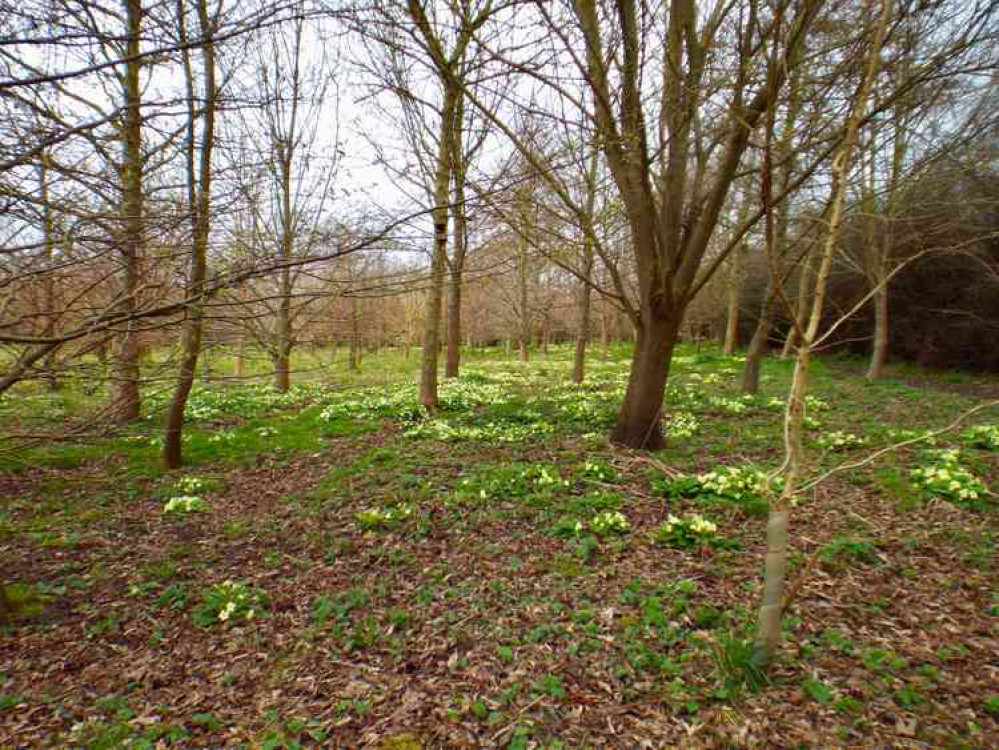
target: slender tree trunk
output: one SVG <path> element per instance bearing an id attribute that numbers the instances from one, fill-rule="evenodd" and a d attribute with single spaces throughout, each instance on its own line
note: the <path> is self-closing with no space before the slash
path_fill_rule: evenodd
<path id="1" fill-rule="evenodd" d="M 784 487 L 778 498 L 771 503 L 767 533 L 767 546 L 763 595 L 758 613 L 754 662 L 764 667 L 771 664 L 780 645 L 784 590 L 787 570 L 789 510 L 806 467 L 806 459 L 803 441 L 805 405 L 809 384 L 810 355 L 821 322 L 827 285 L 841 228 L 846 183 L 857 133 L 878 68 L 883 42 L 891 13 L 892 0 L 881 0 L 881 12 L 868 58 L 864 79 L 855 96 L 844 129 L 843 140 L 831 164 L 832 178 L 828 219 L 821 260 L 816 274 L 815 287 L 809 319 L 801 336 L 785 421 L 786 478 Z M 876 0 L 869 0 L 870 7 Z"/>
<path id="2" fill-rule="evenodd" d="M 723 349 L 723 353 L 727 356 L 733 356 L 738 346 L 738 339 L 740 310 L 744 272 L 744 263 L 745 245 L 736 249 L 732 255 L 730 271 L 728 282 L 728 290 L 726 325 Z"/>
<path id="3" fill-rule="evenodd" d="M 198 297 L 203 291 L 207 269 L 207 252 L 211 220 L 211 185 L 216 101 L 215 68 L 213 30 L 207 7 L 207 0 L 197 0 L 197 10 L 202 40 L 204 98 L 202 132 L 199 154 L 199 168 L 196 176 L 194 165 L 194 149 L 196 121 L 194 77 L 186 47 L 183 52 L 188 94 L 188 195 L 193 227 L 191 265 L 188 289 L 188 295 Z M 179 469 L 182 464 L 182 435 L 187 401 L 194 381 L 201 349 L 204 321 L 203 301 L 199 298 L 189 307 L 182 338 L 182 363 L 174 395 L 167 414 L 164 448 L 164 463 L 167 469 Z M 178 0 L 178 16 L 183 42 L 187 40 L 184 1 Z"/>
<path id="4" fill-rule="evenodd" d="M 290 81 L 290 102 L 287 122 L 283 133 L 274 132 L 272 147 L 280 171 L 281 227 L 279 258 L 282 263 L 276 326 L 276 344 L 275 383 L 279 392 L 287 392 L 291 384 L 291 355 L 295 342 L 294 323 L 292 313 L 292 301 L 294 282 L 290 263 L 294 254 L 295 242 L 298 235 L 298 218 L 295 202 L 295 188 L 293 184 L 293 172 L 296 166 L 295 155 L 299 144 L 298 109 L 302 96 L 302 80 L 300 70 L 303 20 L 299 17 L 296 21 L 292 69 L 288 77 Z"/>
<path id="5" fill-rule="evenodd" d="M 426 310 L 420 382 L 420 403 L 431 414 L 438 408 L 438 363 L 440 343 L 440 331 L 447 259 L 449 208 L 449 190 L 453 165 L 451 149 L 453 143 L 451 131 L 454 126 L 456 96 L 451 87 L 447 85 L 441 123 L 434 189 L 435 205 L 432 214 L 434 229 L 434 240 L 430 280 L 426 301 Z"/>
<path id="6" fill-rule="evenodd" d="M 748 247 L 743 243 L 733 251 L 730 262 L 728 285 L 726 324 L 723 346 L 723 353 L 727 356 L 732 356 L 738 347 L 739 341 L 739 329 L 742 295 L 746 272 L 745 266 Z M 747 188 L 743 193 L 740 203 L 738 224 L 742 225 L 748 218 L 751 206 L 751 191 Z"/>
<path id="7" fill-rule="evenodd" d="M 458 377 L 460 365 L 461 335 L 461 319 L 462 271 L 452 268 L 450 272 L 450 281 L 448 291 L 448 311 L 447 316 L 445 377 L 450 378 Z"/>
<path id="8" fill-rule="evenodd" d="M 883 371 L 887 360 L 889 341 L 889 316 L 887 278 L 883 278 L 879 281 L 874 293 L 874 326 L 872 354 L 867 375 L 867 379 L 872 381 L 880 379 L 883 375 Z"/>
<path id="9" fill-rule="evenodd" d="M 610 329 L 608 317 L 608 312 L 606 303 L 601 310 L 600 321 L 600 331 L 602 350 L 602 356 L 605 361 L 610 357 Z"/>
<path id="10" fill-rule="evenodd" d="M 202 343 L 202 349 L 200 356 L 202 379 L 205 384 L 211 384 L 214 378 L 213 363 L 214 348 L 211 342 L 206 344 Z M 205 331 L 204 319 L 201 324 L 202 330 L 202 342 L 208 337 Z"/>
<path id="11" fill-rule="evenodd" d="M 888 359 L 890 336 L 889 303 L 890 266 L 895 240 L 895 223 L 898 217 L 901 194 L 901 175 L 908 147 L 908 137 L 905 115 L 907 107 L 911 105 L 910 100 L 903 100 L 896 105 L 892 117 L 893 134 L 893 149 L 892 166 L 889 180 L 884 237 L 879 250 L 873 253 L 874 308 L 874 324 L 872 354 L 867 375 L 868 380 L 873 381 L 882 378 L 885 365 Z M 908 71 L 910 61 L 906 60 L 904 67 Z"/>
<path id="12" fill-rule="evenodd" d="M 124 156 L 122 174 L 123 235 L 120 242 L 120 252 L 122 268 L 119 310 L 122 315 L 132 315 L 137 311 L 140 280 L 139 268 L 144 239 L 142 126 L 140 74 L 141 62 L 139 58 L 143 15 L 142 0 L 124 0 L 127 30 L 126 60 L 123 77 L 124 89 L 124 122 L 123 126 Z M 131 319 L 123 324 L 112 370 L 112 392 L 110 414 L 120 425 L 138 420 L 141 416 L 140 373 L 140 355 L 137 320 Z"/>
<path id="13" fill-rule="evenodd" d="M 591 319 L 592 279 L 595 256 L 594 239 L 590 232 L 594 232 L 594 213 L 597 190 L 597 174 L 599 166 L 599 152 L 595 147 L 590 158 L 587 176 L 586 226 L 583 247 L 583 272 L 579 292 L 579 315 L 577 327 L 572 380 L 578 384 L 583 382 L 585 375 L 585 362 L 587 345 L 590 337 Z"/>
<path id="14" fill-rule="evenodd" d="M 427 293 L 425 325 L 421 369 L 420 402 L 429 413 L 436 411 L 438 404 L 438 362 L 440 346 L 440 330 L 445 270 L 445 258 L 447 238 L 447 210 L 446 205 L 443 209 L 434 211 L 435 238 L 431 270 L 430 286 Z"/>
<path id="15" fill-rule="evenodd" d="M 278 391 L 287 393 L 291 384 L 291 367 L 290 363 L 291 345 L 290 339 L 291 331 L 290 298 L 290 292 L 283 291 L 290 288 L 290 284 L 286 285 L 284 277 L 291 275 L 286 271 L 282 275 L 282 289 L 278 312 L 277 328 L 278 338 L 274 363 L 275 371 L 275 385 Z"/>
<path id="16" fill-rule="evenodd" d="M 464 96 L 460 91 L 456 98 L 454 119 L 456 127 L 452 128 L 450 147 L 453 161 L 454 205 L 454 248 L 450 266 L 450 277 L 446 336 L 447 340 L 445 370 L 445 378 L 458 378 L 460 366 L 462 331 L 462 293 L 463 273 L 467 251 L 468 231 L 465 200 L 466 159 L 461 138 L 461 125 L 464 121 Z"/>
<path id="17" fill-rule="evenodd" d="M 237 337 L 235 345 L 234 360 L 234 378 L 239 379 L 244 375 L 245 346 L 245 340 L 243 332 L 241 328 L 237 333 Z"/>
<path id="18" fill-rule="evenodd" d="M 358 371 L 360 364 L 360 321 L 361 317 L 360 308 L 360 299 L 356 296 L 352 296 L 350 303 L 351 310 L 350 315 L 351 324 L 348 357 L 348 366 L 351 371 Z"/>
<path id="19" fill-rule="evenodd" d="M 768 284 L 766 295 L 754 333 L 747 351 L 743 379 L 743 391 L 748 394 L 758 394 L 762 364 L 768 349 L 768 344 L 777 302 L 775 294 Z"/>
<path id="20" fill-rule="evenodd" d="M 292 316 L 291 306 L 293 287 L 291 266 L 285 265 L 281 270 L 280 279 L 280 296 L 277 314 L 276 331 L 275 385 L 280 392 L 287 392 L 291 384 L 291 370 L 290 359 L 293 343 Z M 280 260 L 286 264 L 291 260 L 293 251 L 294 233 L 292 225 L 293 219 L 292 213 L 291 154 L 288 152 L 282 167 L 282 235 L 279 256 Z"/>
<path id="21" fill-rule="evenodd" d="M 802 260 L 799 267 L 796 302 L 793 314 L 796 320 L 803 320 L 807 313 L 812 281 L 812 268 L 811 253 L 808 253 Z M 797 329 L 793 326 L 788 331 L 780 355 L 783 360 L 790 356 L 791 352 L 798 342 Z"/>
<path id="22" fill-rule="evenodd" d="M 576 337 L 572 379 L 574 383 L 580 384 L 584 381 L 586 352 L 589 338 L 591 323 L 591 307 L 592 291 L 589 283 L 592 271 L 593 261 L 593 251 L 592 246 L 588 241 L 584 261 L 584 274 L 585 280 L 580 282 L 579 299 L 579 314 Z"/>
<path id="23" fill-rule="evenodd" d="M 526 242 L 522 237 L 519 247 L 517 273 L 518 286 L 519 330 L 519 360 L 526 363 L 529 359 L 529 346 L 531 334 L 531 318 L 529 306 L 529 289 L 528 285 L 529 277 L 528 249 L 526 246 Z"/>
<path id="24" fill-rule="evenodd" d="M 57 315 L 56 311 L 55 266 L 56 233 L 49 193 L 48 177 L 49 155 L 43 151 L 40 162 L 40 176 L 43 228 L 46 257 L 49 268 L 44 278 L 44 289 L 43 310 L 45 323 L 44 332 L 45 337 L 53 337 L 55 333 Z M 57 350 L 53 349 L 45 359 L 45 380 L 50 391 L 58 391 L 60 387 L 57 365 Z"/>

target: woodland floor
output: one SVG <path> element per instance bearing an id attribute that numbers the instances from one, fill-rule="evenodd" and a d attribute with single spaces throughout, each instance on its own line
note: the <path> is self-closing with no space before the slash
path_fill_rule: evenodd
<path id="1" fill-rule="evenodd" d="M 565 380 L 567 348 L 526 366 L 494 357 L 470 360 L 471 373 L 444 403 L 450 432 L 412 432 L 410 391 L 398 387 L 305 388 L 292 398 L 204 397 L 187 448 L 193 465 L 180 475 L 156 469 L 156 423 L 87 446 L 48 444 L 8 456 L 0 480 L 0 555 L 22 612 L 0 641 L 0 746 L 5 747 L 570 747 L 999 747 L 999 589 L 996 496 L 959 505 L 920 489 L 909 474 L 942 448 L 959 447 L 962 464 L 988 484 L 999 486 L 999 452 L 964 445 L 960 430 L 834 474 L 805 496 L 792 515 L 792 602 L 782 657 L 762 684 L 745 659 L 760 587 L 765 521 L 758 503 L 664 496 L 663 483 L 721 465 L 772 468 L 781 459 L 779 406 L 790 372 L 787 362 L 768 362 L 761 397 L 738 402 L 739 360 L 688 348 L 676 360 L 671 398 L 697 425 L 656 455 L 623 450 L 603 440 L 626 369 L 624 355 L 594 362 L 595 385 L 575 391 Z M 977 401 L 973 395 L 908 386 L 903 372 L 875 385 L 819 361 L 810 441 L 817 474 L 925 428 L 940 428 Z M 28 391 L 0 405 L 0 418 L 11 431 L 30 432 L 47 420 L 73 424 L 73 396 Z M 270 601 L 254 619 L 195 624 L 210 588 L 228 579 L 267 593 Z M 700 513 L 717 523 L 722 546 L 667 547 L 657 533 L 670 514 Z M 198 478 L 211 512 L 176 517 L 163 511 L 181 476 Z M 572 532 L 607 510 L 620 510 L 629 522 L 626 534 Z M 833 430 L 853 432 L 868 444 L 835 451 L 817 446 Z M 976 413 L 968 424 L 997 424 L 999 408 Z"/>

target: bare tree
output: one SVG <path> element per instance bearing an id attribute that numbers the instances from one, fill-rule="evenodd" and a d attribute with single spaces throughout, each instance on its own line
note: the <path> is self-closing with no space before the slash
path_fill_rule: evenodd
<path id="1" fill-rule="evenodd" d="M 825 213 L 826 223 L 811 305 L 807 318 L 796 319 L 793 323 L 797 330 L 797 354 L 785 419 L 785 439 L 784 486 L 771 502 L 767 527 L 767 548 L 763 591 L 757 621 L 754 661 L 764 667 L 773 660 L 780 642 L 785 582 L 788 556 L 790 510 L 805 470 L 804 435 L 805 400 L 808 392 L 811 353 L 822 319 L 826 287 L 838 245 L 850 167 L 859 131 L 869 104 L 869 97 L 879 69 L 882 48 L 892 14 L 892 0 L 881 0 L 878 18 L 874 24 L 871 41 L 865 56 L 863 74 L 852 98 L 837 152 L 830 166 L 831 176 L 830 193 Z M 764 200 L 769 213 L 772 178 L 769 164 L 764 167 Z M 772 247 L 776 240 L 773 219 L 767 216 L 767 244 Z M 874 8 L 874 0 L 868 0 L 868 11 Z M 774 129 L 767 127 L 768 140 Z"/>
<path id="2" fill-rule="evenodd" d="M 198 300 L 188 308 L 182 336 L 182 358 L 176 387 L 167 414 L 164 442 L 164 465 L 171 470 L 182 466 L 182 436 L 187 402 L 194 380 L 202 345 L 204 323 L 203 290 L 207 275 L 208 247 L 212 224 L 212 156 L 215 143 L 215 121 L 219 95 L 216 79 L 216 63 L 214 37 L 218 21 L 209 13 L 208 0 L 195 0 L 195 8 L 201 45 L 201 83 L 198 87 L 187 43 L 187 8 L 184 0 L 177 0 L 177 19 L 187 96 L 186 176 L 187 180 L 187 202 L 191 225 L 191 253 L 187 295 Z M 199 119 L 201 124 L 200 139 L 197 134 Z"/>

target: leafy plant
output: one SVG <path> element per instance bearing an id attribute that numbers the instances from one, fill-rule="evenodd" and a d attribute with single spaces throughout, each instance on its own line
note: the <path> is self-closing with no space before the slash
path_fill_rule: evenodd
<path id="1" fill-rule="evenodd" d="M 532 688 L 533 692 L 540 695 L 545 695 L 554 699 L 560 700 L 566 697 L 566 691 L 561 679 L 555 675 L 548 674 L 539 678 L 534 684 Z"/>
<path id="2" fill-rule="evenodd" d="M 880 562 L 877 545 L 869 540 L 852 537 L 837 537 L 823 546 L 819 552 L 819 559 L 827 565 L 833 566 L 841 563 L 872 565 Z"/>
<path id="3" fill-rule="evenodd" d="M 606 463 L 599 461 L 586 461 L 583 465 L 581 472 L 583 478 L 590 480 L 606 483 L 612 483 L 618 480 L 619 474 L 616 468 Z"/>
<path id="4" fill-rule="evenodd" d="M 204 499 L 199 496 L 184 495 L 171 498 L 164 506 L 163 511 L 165 515 L 175 515 L 180 516 L 197 513 L 206 513 L 211 512 L 211 507 Z"/>
<path id="5" fill-rule="evenodd" d="M 187 476 L 179 479 L 173 486 L 173 491 L 181 495 L 196 495 L 207 490 L 207 485 L 205 481 L 199 478 L 191 476 Z"/>
<path id="6" fill-rule="evenodd" d="M 716 524 L 697 514 L 680 517 L 670 514 L 667 520 L 656 533 L 655 538 L 658 543 L 664 546 L 680 549 L 688 549 L 706 547 L 716 548 L 729 547 L 733 544 L 718 533 Z"/>
<path id="7" fill-rule="evenodd" d="M 824 450 L 832 452 L 865 446 L 868 442 L 866 438 L 858 437 L 855 433 L 836 430 L 822 434 L 816 442 L 818 446 Z"/>
<path id="8" fill-rule="evenodd" d="M 978 425 L 969 428 L 962 433 L 962 439 L 965 444 L 971 447 L 994 451 L 999 450 L 999 426 L 995 425 Z"/>
<path id="9" fill-rule="evenodd" d="M 806 695 L 813 700 L 821 704 L 826 705 L 830 704 L 834 698 L 833 691 L 822 681 L 815 679 L 807 679 L 802 684 L 802 688 Z"/>
<path id="10" fill-rule="evenodd" d="M 593 532 L 600 536 L 605 536 L 615 534 L 619 535 L 628 533 L 630 530 L 630 523 L 625 515 L 619 511 L 605 511 L 594 516 L 590 522 L 590 527 Z"/>
<path id="11" fill-rule="evenodd" d="M 385 508 L 369 508 L 355 514 L 355 518 L 363 530 L 377 530 L 395 527 L 410 517 L 413 512 L 413 506 L 409 504 L 402 504 L 393 507 Z"/>
<path id="12" fill-rule="evenodd" d="M 674 440 L 680 440 L 692 438 L 700 429 L 700 424 L 694 415 L 688 412 L 680 411 L 672 412 L 669 419 L 664 426 L 664 431 L 667 437 Z"/>
<path id="13" fill-rule="evenodd" d="M 768 506 L 767 497 L 772 493 L 779 492 L 783 481 L 779 478 L 772 478 L 762 471 L 748 467 L 727 467 L 723 466 L 695 477 L 686 476 L 670 480 L 664 479 L 653 480 L 653 491 L 670 499 L 691 498 L 711 502 L 719 501 L 739 505 L 749 513 L 766 515 Z"/>
<path id="14" fill-rule="evenodd" d="M 556 521 L 552 526 L 550 532 L 555 537 L 566 539 L 570 539 L 580 537 L 583 533 L 585 529 L 585 525 L 579 519 L 572 516 L 563 516 Z"/>
<path id="15" fill-rule="evenodd" d="M 723 634 L 714 647 L 714 657 L 717 668 L 724 681 L 727 692 L 736 696 L 744 687 L 754 692 L 760 689 L 768 683 L 767 675 L 754 658 L 755 649 L 752 639 L 748 639 L 735 634 Z"/>
<path id="16" fill-rule="evenodd" d="M 955 450 L 937 451 L 935 462 L 912 470 L 911 474 L 914 484 L 924 491 L 959 504 L 966 503 L 974 503 L 988 491 L 985 484 L 970 471 L 959 463 L 960 453 Z"/>
<path id="17" fill-rule="evenodd" d="M 266 614 L 265 608 L 269 605 L 269 597 L 266 592 L 241 583 L 226 581 L 210 588 L 204 593 L 202 602 L 194 612 L 193 619 L 195 624 L 202 627 L 210 627 L 223 623 L 242 621 L 249 621 Z"/>

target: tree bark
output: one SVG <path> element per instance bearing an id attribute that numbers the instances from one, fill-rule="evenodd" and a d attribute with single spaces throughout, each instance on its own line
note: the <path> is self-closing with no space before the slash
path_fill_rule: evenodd
<path id="1" fill-rule="evenodd" d="M 866 378 L 872 381 L 883 378 L 883 371 L 887 360 L 889 341 L 889 316 L 887 280 L 886 278 L 879 281 L 874 293 L 874 325 L 872 354 Z"/>
<path id="2" fill-rule="evenodd" d="M 609 314 L 606 303 L 601 310 L 600 319 L 600 331 L 602 350 L 602 356 L 605 361 L 610 357 L 610 328 L 608 318 Z"/>
<path id="3" fill-rule="evenodd" d="M 197 12 L 202 40 L 204 100 L 198 174 L 194 170 L 194 145 L 197 114 L 195 108 L 195 86 L 188 53 L 185 48 L 183 52 L 187 83 L 188 105 L 188 177 L 189 205 L 193 227 L 191 265 L 188 294 L 197 300 L 189 307 L 182 338 L 182 362 L 174 395 L 167 414 L 164 448 L 164 463 L 167 469 L 179 469 L 182 464 L 182 435 L 187 401 L 195 378 L 201 347 L 204 324 L 203 300 L 197 298 L 203 291 L 207 270 L 207 254 L 211 220 L 211 198 L 212 154 L 214 146 L 215 113 L 217 100 L 213 35 L 213 30 L 207 7 L 207 0 L 197 0 Z M 187 37 L 184 21 L 185 11 L 183 0 L 178 1 L 178 15 L 183 43 Z"/>
<path id="4" fill-rule="evenodd" d="M 518 246 L 517 267 L 519 328 L 518 332 L 519 360 L 526 363 L 529 359 L 529 347 L 531 335 L 531 318 L 529 306 L 529 262 L 526 236 L 519 238 Z M 524 224 L 522 235 L 526 235 L 529 231 L 527 224 L 529 220 L 527 208 L 524 204 L 530 199 L 522 196 L 520 213 Z"/>
<path id="5" fill-rule="evenodd" d="M 462 293 L 463 273 L 467 251 L 468 229 L 465 201 L 466 159 L 461 134 L 461 127 L 464 121 L 464 97 L 459 89 L 456 95 L 454 119 L 454 126 L 451 130 L 451 139 L 450 150 L 453 161 L 454 205 L 454 249 L 450 263 L 450 278 L 447 316 L 445 377 L 451 378 L 459 377 L 462 334 Z"/>
<path id="6" fill-rule="evenodd" d="M 44 335 L 50 338 L 54 337 L 57 316 L 56 309 L 55 264 L 56 230 L 48 187 L 48 178 L 49 156 L 43 150 L 40 161 L 40 179 L 44 241 L 46 250 L 46 257 L 49 268 L 44 277 L 43 288 L 44 297 L 43 301 L 44 327 Z M 57 368 L 57 349 L 53 349 L 45 358 L 44 370 L 46 383 L 50 391 L 58 391 L 60 387 Z"/>
<path id="7" fill-rule="evenodd" d="M 730 273 L 728 281 L 728 290 L 726 325 L 723 347 L 723 353 L 727 356 L 733 356 L 738 346 L 738 339 L 740 310 L 744 272 L 744 263 L 745 245 L 736 249 L 732 255 Z"/>
<path id="8" fill-rule="evenodd" d="M 137 309 L 140 280 L 139 268 L 144 239 L 142 126 L 140 72 L 142 62 L 139 58 L 143 15 L 142 0 L 124 0 L 127 32 L 126 55 L 127 59 L 123 76 L 124 98 L 123 132 L 124 152 L 122 176 L 123 235 L 120 241 L 120 252 L 122 268 L 119 309 L 122 315 L 133 315 Z M 137 321 L 129 319 L 121 332 L 112 372 L 111 417 L 119 424 L 134 422 L 141 417 L 140 372 L 140 356 Z"/>
<path id="9" fill-rule="evenodd" d="M 440 330 L 447 258 L 449 207 L 449 191 L 452 169 L 452 131 L 457 96 L 450 86 L 445 86 L 445 99 L 441 122 L 433 196 L 435 205 L 432 212 L 434 239 L 429 288 L 427 292 L 424 336 L 421 367 L 420 402 L 429 413 L 435 412 L 438 406 L 438 363 L 440 343 Z"/>
<path id="10" fill-rule="evenodd" d="M 728 282 L 726 325 L 723 346 L 723 353 L 727 356 L 733 356 L 739 344 L 739 327 L 743 287 L 746 273 L 745 266 L 748 249 L 744 241 L 732 252 Z M 748 187 L 744 190 L 740 203 L 738 219 L 738 224 L 742 225 L 748 218 L 751 206 L 751 192 Z"/>
<path id="11" fill-rule="evenodd" d="M 758 394 L 762 364 L 768 349 L 768 344 L 777 302 L 775 294 L 768 284 L 766 295 L 754 333 L 747 351 L 743 379 L 743 391 L 748 394 Z"/>
<path id="12" fill-rule="evenodd" d="M 348 366 L 350 370 L 355 372 L 359 370 L 360 364 L 360 322 L 361 318 L 360 307 L 360 299 L 356 296 L 352 296 L 350 303 L 350 318 L 351 324 L 348 357 Z"/>
<path id="13" fill-rule="evenodd" d="M 461 331 L 462 275 L 460 270 L 452 268 L 449 275 L 447 324 L 446 337 L 447 341 L 446 348 L 445 378 L 458 378 L 460 367 Z"/>
<path id="14" fill-rule="evenodd" d="M 787 567 L 789 510 L 806 467 L 806 460 L 803 437 L 804 431 L 805 402 L 809 388 L 810 354 L 820 326 L 828 280 L 841 229 L 846 182 L 857 133 L 878 68 L 884 39 L 891 13 L 892 0 L 881 0 L 881 12 L 867 60 L 864 78 L 853 100 L 844 128 L 843 140 L 831 164 L 831 182 L 828 218 L 821 259 L 816 274 L 815 287 L 809 319 L 801 334 L 785 422 L 786 477 L 784 489 L 770 505 L 763 595 L 758 613 L 753 662 L 767 668 L 772 662 L 780 645 L 783 601 Z M 868 0 L 871 7 L 875 0 Z"/>
<path id="15" fill-rule="evenodd" d="M 580 282 L 579 299 L 579 315 L 577 327 L 572 379 L 574 383 L 580 384 L 584 381 L 586 352 L 589 339 L 591 323 L 591 304 L 592 294 L 589 281 L 592 273 L 593 259 L 593 249 L 591 244 L 587 242 L 584 260 L 584 280 Z"/>
<path id="16" fill-rule="evenodd" d="M 892 165 L 889 180 L 884 237 L 880 248 L 872 247 L 874 295 L 874 326 L 872 352 L 867 377 L 871 381 L 881 379 L 888 359 L 890 336 L 889 301 L 890 267 L 895 241 L 895 223 L 898 217 L 901 192 L 900 181 L 908 146 L 908 136 L 905 112 L 912 102 L 907 99 L 897 104 L 893 112 L 892 123 L 893 148 Z M 908 58 L 904 66 L 908 69 Z"/>
<path id="17" fill-rule="evenodd" d="M 241 328 L 237 333 L 237 338 L 235 346 L 234 359 L 234 377 L 238 379 L 243 377 L 244 371 L 245 347 L 244 334 Z"/>
<path id="18" fill-rule="evenodd" d="M 280 392 L 288 392 L 291 382 L 291 373 L 290 358 L 293 342 L 291 303 L 293 288 L 292 271 L 289 264 L 293 253 L 294 234 L 293 223 L 291 174 L 292 164 L 292 153 L 290 148 L 285 148 L 281 154 L 282 232 L 279 254 L 279 258 L 284 265 L 280 274 L 279 301 L 276 325 L 275 385 Z"/>
<path id="19" fill-rule="evenodd" d="M 812 260 L 810 251 L 802 260 L 799 266 L 797 293 L 795 308 L 792 312 L 795 320 L 803 320 L 808 310 L 808 303 L 811 292 L 811 286 Z M 788 331 L 780 355 L 783 360 L 789 357 L 792 350 L 798 343 L 797 330 L 793 325 Z"/>
<path id="20" fill-rule="evenodd" d="M 661 413 L 671 361 L 682 319 L 682 313 L 672 312 L 655 316 L 645 309 L 640 325 L 635 327 L 635 342 L 629 381 L 616 426 L 611 435 L 612 442 L 630 447 L 652 450 L 661 449 L 665 444 L 661 428 Z"/>

